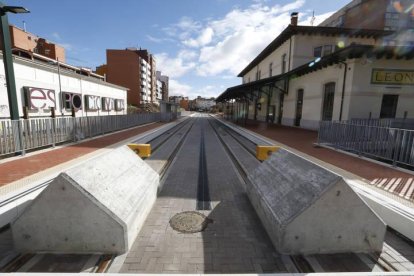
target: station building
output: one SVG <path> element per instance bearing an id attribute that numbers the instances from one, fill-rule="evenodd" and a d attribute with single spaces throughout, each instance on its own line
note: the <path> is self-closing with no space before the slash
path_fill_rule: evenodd
<path id="1" fill-rule="evenodd" d="M 119 86 L 106 82 L 103 77 L 84 68 L 75 67 L 35 53 L 30 53 L 32 58 L 21 57 L 14 55 L 13 60 L 16 83 L 17 98 L 19 106 L 19 113 L 20 117 L 30 118 L 39 117 L 50 117 L 53 115 L 57 117 L 72 116 L 79 117 L 88 116 L 115 115 L 126 114 L 127 88 Z M 0 119 L 6 119 L 10 118 L 8 96 L 5 77 L 4 66 L 0 65 Z M 3 64 L 3 56 L 0 54 L 0 64 Z"/>
<path id="2" fill-rule="evenodd" d="M 414 69 L 413 65 L 414 51 L 413 47 L 403 45 L 399 46 L 385 46 L 384 39 L 394 33 L 388 30 L 360 29 L 318 26 L 297 26 L 297 13 L 293 13 L 291 24 L 237 75 L 242 78 L 243 84 L 226 89 L 215 101 L 225 103 L 226 107 L 225 111 L 236 119 L 248 119 L 301 127 L 309 129 L 317 129 L 321 120 L 346 120 L 358 118 L 414 118 L 414 95 L 412 91 L 414 83 Z"/>

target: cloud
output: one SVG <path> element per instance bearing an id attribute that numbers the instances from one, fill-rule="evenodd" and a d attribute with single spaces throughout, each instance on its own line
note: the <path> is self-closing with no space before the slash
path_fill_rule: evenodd
<path id="1" fill-rule="evenodd" d="M 180 82 L 174 79 L 170 79 L 169 82 L 169 96 L 174 96 L 174 95 L 178 96 L 182 95 L 183 96 L 189 96 L 190 92 L 192 91 L 192 87 L 191 86 Z"/>
<path id="2" fill-rule="evenodd" d="M 146 39 L 152 42 L 157 43 L 167 42 L 171 42 L 174 40 L 167 38 L 158 38 L 150 35 L 146 35 Z"/>
<path id="3" fill-rule="evenodd" d="M 201 22 L 196 21 L 189 17 L 185 16 L 183 17 L 182 17 L 178 23 L 170 25 L 170 26 L 163 28 L 164 32 L 169 36 L 176 38 L 178 37 L 181 41 L 182 40 L 190 39 L 193 34 L 197 33 L 201 30 L 202 26 Z"/>
<path id="4" fill-rule="evenodd" d="M 198 47 L 203 46 L 209 44 L 212 40 L 214 32 L 212 28 L 207 26 L 197 38 L 193 39 L 188 39 L 183 41 L 183 44 L 190 47 Z"/>
<path id="5" fill-rule="evenodd" d="M 166 53 L 158 53 L 160 54 L 155 54 L 155 56 L 157 64 L 157 70 L 159 70 L 163 72 L 163 74 L 167 75 L 173 78 L 175 77 L 175 78 L 179 77 L 183 75 L 196 66 L 196 62 L 187 62 L 185 58 L 179 54 L 176 58 L 170 58 L 168 54 Z"/>
<path id="6" fill-rule="evenodd" d="M 57 40 L 61 40 L 61 36 L 58 34 L 60 33 L 54 32 L 53 31 L 52 36 L 53 38 Z"/>
<path id="7" fill-rule="evenodd" d="M 70 51 L 72 51 L 74 48 L 72 44 L 66 43 L 58 43 L 58 45 L 62 46 L 65 50 Z"/>
<path id="8" fill-rule="evenodd" d="M 183 83 L 175 79 L 170 79 L 169 82 L 169 95 L 172 96 L 183 96 L 191 98 L 189 99 L 194 99 L 198 96 L 205 97 L 205 98 L 216 97 L 224 88 L 223 86 L 217 87 L 213 85 L 207 85 L 200 88 L 195 89 L 195 88 L 185 83 Z"/>
<path id="9" fill-rule="evenodd" d="M 178 82 L 177 78 L 191 73 L 201 76 L 218 76 L 223 80 L 227 80 L 236 75 L 290 24 L 290 12 L 299 10 L 299 25 L 310 25 L 312 17 L 310 10 L 301 11 L 305 0 L 294 0 L 284 5 L 274 4 L 267 0 L 254 0 L 252 4 L 246 8 L 235 7 L 222 17 L 216 18 L 194 19 L 190 17 L 182 17 L 178 22 L 163 29 L 166 33 L 166 37 L 177 41 L 180 48 L 175 55 L 164 53 L 157 54 L 157 68 L 173 78 L 177 91 L 182 90 L 189 96 L 197 96 L 189 85 Z M 224 89 L 217 87 L 205 86 L 196 88 L 197 93 L 201 95 L 214 96 Z M 333 13 L 315 15 L 314 25 L 318 24 Z"/>

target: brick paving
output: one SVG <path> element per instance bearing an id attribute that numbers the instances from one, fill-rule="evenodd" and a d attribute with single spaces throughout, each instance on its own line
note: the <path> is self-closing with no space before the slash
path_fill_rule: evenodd
<path id="1" fill-rule="evenodd" d="M 0 187 L 15 181 L 52 167 L 61 164 L 97 150 L 106 147 L 144 132 L 161 126 L 164 123 L 156 123 L 142 126 L 93 139 L 57 149 L 44 152 L 20 158 L 0 164 Z"/>
<path id="2" fill-rule="evenodd" d="M 127 256 L 120 272 L 127 273 L 242 273 L 287 272 L 280 257 L 276 252 L 271 243 L 245 193 L 240 180 L 236 174 L 229 159 L 206 119 L 195 119 L 198 120 L 192 128 L 174 164 L 166 178 L 163 189 L 158 198 L 136 240 Z M 203 232 L 188 234 L 178 233 L 170 227 L 169 220 L 177 213 L 196 210 L 198 171 L 199 167 L 200 139 L 201 127 L 205 127 L 205 147 L 209 189 L 212 206 L 212 211 L 199 211 L 213 220 Z"/>
<path id="3" fill-rule="evenodd" d="M 317 141 L 317 132 L 294 127 L 284 126 L 272 124 L 268 124 L 261 122 L 248 121 L 246 125 L 240 123 L 240 126 L 276 141 L 338 167 L 368 180 L 371 184 L 397 195 L 408 200 L 414 201 L 414 175 L 356 157 L 352 156 L 333 150 L 313 146 Z"/>

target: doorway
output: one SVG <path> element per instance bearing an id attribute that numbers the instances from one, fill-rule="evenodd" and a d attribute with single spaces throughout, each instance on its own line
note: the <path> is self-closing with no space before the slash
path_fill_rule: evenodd
<path id="1" fill-rule="evenodd" d="M 278 111 L 277 124 L 281 124 L 282 120 L 283 113 L 283 109 L 284 95 L 285 94 L 281 93 L 279 95 L 279 106 Z"/>
<path id="2" fill-rule="evenodd" d="M 269 108 L 268 118 L 268 122 L 273 123 L 274 123 L 275 117 L 275 113 L 276 109 L 275 105 L 270 105 Z"/>
<path id="3" fill-rule="evenodd" d="M 303 97 L 304 90 L 303 89 L 299 89 L 298 91 L 297 89 L 297 95 L 296 108 L 296 112 L 294 126 L 300 126 L 300 122 L 302 117 Z"/>
<path id="4" fill-rule="evenodd" d="M 394 118 L 396 117 L 396 113 L 398 101 L 398 95 L 390 95 L 384 94 L 382 100 L 380 115 L 380 118 Z"/>

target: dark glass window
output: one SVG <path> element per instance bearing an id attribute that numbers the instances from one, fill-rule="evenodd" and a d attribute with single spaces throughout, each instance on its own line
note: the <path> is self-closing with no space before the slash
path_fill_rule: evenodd
<path id="1" fill-rule="evenodd" d="M 334 99 L 335 91 L 335 83 L 333 82 L 329 82 L 331 83 L 326 83 L 324 87 L 324 95 L 322 113 L 322 120 L 327 121 L 328 121 L 332 120 L 333 114 Z"/>
<path id="2" fill-rule="evenodd" d="M 273 76 L 272 75 L 272 71 L 273 63 L 270 63 L 269 66 L 269 77 Z"/>
<path id="3" fill-rule="evenodd" d="M 303 97 L 304 91 L 303 89 L 299 89 L 297 92 L 296 110 L 296 113 L 294 125 L 296 126 L 300 126 L 300 122 L 302 117 Z"/>
<path id="4" fill-rule="evenodd" d="M 315 47 L 314 50 L 314 57 L 321 57 L 322 55 L 322 46 L 318 46 L 320 47 Z"/>
<path id="5" fill-rule="evenodd" d="M 286 71 L 286 54 L 283 54 L 282 56 L 281 73 L 285 73 Z"/>
<path id="6" fill-rule="evenodd" d="M 323 56 L 324 56 L 328 55 L 332 53 L 332 47 L 333 49 L 332 45 L 325 45 L 323 48 Z"/>

